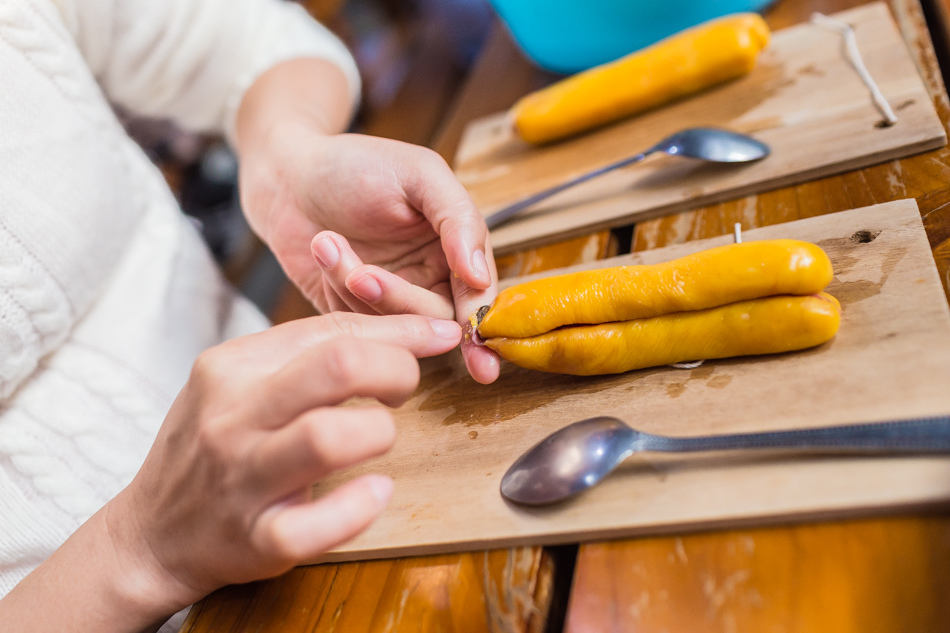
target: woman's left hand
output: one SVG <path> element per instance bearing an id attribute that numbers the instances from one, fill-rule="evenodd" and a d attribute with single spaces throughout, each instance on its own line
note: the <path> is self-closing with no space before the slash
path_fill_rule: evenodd
<path id="1" fill-rule="evenodd" d="M 241 159 L 241 200 L 251 225 L 272 250 L 289 277 L 320 311 L 339 310 L 375 314 L 418 314 L 438 318 L 455 318 L 463 327 L 478 308 L 491 303 L 497 291 L 487 227 L 470 198 L 441 156 L 425 148 L 387 139 L 351 134 L 331 134 L 339 124 L 332 114 L 340 109 L 301 94 L 301 76 L 319 69 L 329 74 L 323 83 L 332 83 L 332 72 L 319 60 L 294 60 L 271 69 L 251 86 L 238 114 L 238 146 Z M 468 369 L 476 380 L 487 383 L 497 378 L 499 366 L 496 354 L 467 340 L 461 345 Z M 343 92 L 346 86 L 321 91 L 322 99 Z"/>

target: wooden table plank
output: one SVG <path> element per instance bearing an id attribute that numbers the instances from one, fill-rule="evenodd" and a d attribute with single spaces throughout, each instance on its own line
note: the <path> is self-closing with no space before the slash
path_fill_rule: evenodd
<path id="1" fill-rule="evenodd" d="M 667 631 L 813 633 L 817 632 L 856 633 L 938 632 L 950 630 L 950 575 L 944 562 L 950 559 L 950 517 L 908 517 L 840 522 L 775 529 L 739 530 L 584 546 L 578 565 L 566 628 L 568 632 L 634 631 L 648 633 Z"/>
<path id="2" fill-rule="evenodd" d="M 182 633 L 223 632 L 287 633 L 301 631 L 312 633 L 337 631 L 358 632 L 443 631 L 447 633 L 491 630 L 539 633 L 544 630 L 551 588 L 552 560 L 539 547 L 453 555 L 377 561 L 355 564 L 314 566 L 298 568 L 274 580 L 229 587 L 215 593 L 194 608 L 182 629 Z"/>
<path id="3" fill-rule="evenodd" d="M 674 631 L 892 632 L 901 631 L 933 632 L 950 630 L 950 608 L 943 598 L 950 589 L 950 567 L 937 563 L 950 555 L 950 515 L 938 515 L 872 519 L 620 541 L 580 547 L 566 625 L 568 633 L 609 630 Z M 637 251 L 731 232 L 732 222 L 742 222 L 745 227 L 763 226 L 908 197 L 917 199 L 945 290 L 950 297 L 950 151 L 946 148 L 929 153 L 661 219 L 638 224 L 631 247 Z M 918 0 L 893 0 L 890 4 L 946 128 L 950 120 L 950 108 Z M 781 2 L 767 15 L 774 29 L 807 19 L 811 11 L 833 12 L 859 3 L 816 0 L 808 3 Z"/>

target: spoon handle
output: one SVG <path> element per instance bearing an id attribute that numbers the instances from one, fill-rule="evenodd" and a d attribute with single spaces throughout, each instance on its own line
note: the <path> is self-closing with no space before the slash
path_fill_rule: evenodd
<path id="1" fill-rule="evenodd" d="M 525 209 L 539 202 L 565 190 L 619 168 L 642 161 L 650 154 L 656 151 L 655 147 L 643 153 L 628 157 L 586 173 L 534 194 L 520 200 L 491 214 L 484 219 L 489 229 L 493 228 Z"/>
<path id="2" fill-rule="evenodd" d="M 877 451 L 898 452 L 933 452 L 950 451 L 950 416 L 937 416 L 907 420 L 806 429 L 693 437 L 670 437 L 646 434 L 642 434 L 641 450 L 668 452 L 686 452 L 754 448 L 822 449 L 873 452 Z"/>

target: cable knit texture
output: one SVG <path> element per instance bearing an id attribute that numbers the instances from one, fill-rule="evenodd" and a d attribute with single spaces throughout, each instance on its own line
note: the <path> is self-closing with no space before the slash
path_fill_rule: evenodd
<path id="1" fill-rule="evenodd" d="M 0 307 L 0 596 L 7 592 L 63 542 L 82 523 L 128 483 L 141 464 L 173 398 L 184 383 L 197 353 L 230 337 L 264 329 L 267 321 L 224 282 L 196 231 L 182 214 L 159 172 L 122 129 L 108 103 L 142 114 L 170 117 L 192 129 L 230 133 L 242 94 L 259 74 L 279 61 L 302 56 L 333 60 L 348 75 L 355 101 L 360 87 L 355 65 L 341 43 L 297 6 L 269 0 L 0 0 Z"/>

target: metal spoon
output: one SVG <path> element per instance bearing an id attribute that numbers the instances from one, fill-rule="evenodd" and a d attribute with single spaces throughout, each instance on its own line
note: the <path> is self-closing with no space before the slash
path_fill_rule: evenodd
<path id="1" fill-rule="evenodd" d="M 771 152 L 767 145 L 748 136 L 726 130 L 711 128 L 689 128 L 667 137 L 642 153 L 612 163 L 525 198 L 487 216 L 485 220 L 490 229 L 538 202 L 574 186 L 619 168 L 642 161 L 648 156 L 657 152 L 720 163 L 737 163 L 754 161 L 765 157 Z"/>
<path id="2" fill-rule="evenodd" d="M 529 505 L 543 505 L 563 500 L 594 486 L 633 453 L 642 451 L 685 452 L 742 449 L 796 449 L 810 451 L 842 451 L 902 453 L 907 452 L 950 452 L 950 416 L 797 430 L 690 437 L 671 437 L 649 434 L 633 429 L 617 418 L 601 416 L 574 423 L 553 433 L 516 460 L 502 478 L 501 494 L 511 501 Z"/>

